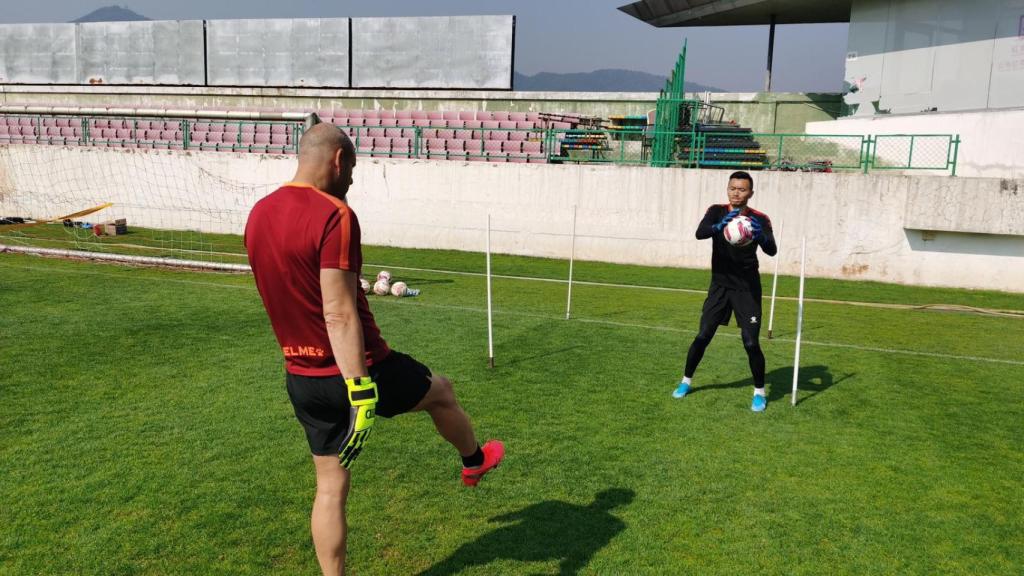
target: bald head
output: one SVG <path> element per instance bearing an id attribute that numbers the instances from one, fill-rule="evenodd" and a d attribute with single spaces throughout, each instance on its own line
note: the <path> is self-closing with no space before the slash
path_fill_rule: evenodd
<path id="1" fill-rule="evenodd" d="M 354 147 L 349 137 L 336 126 L 324 123 L 320 123 L 314 126 L 305 133 L 300 140 L 299 147 L 299 160 L 300 166 L 309 163 L 319 164 L 329 162 L 334 158 L 339 149 L 344 157 L 350 158 L 354 157 Z"/>
<path id="2" fill-rule="evenodd" d="M 349 137 L 338 128 L 330 124 L 321 123 L 310 128 L 301 138 L 299 144 L 298 167 L 295 180 L 312 184 L 318 188 L 341 199 L 345 198 L 352 181 L 352 173 L 356 162 L 355 149 Z"/>

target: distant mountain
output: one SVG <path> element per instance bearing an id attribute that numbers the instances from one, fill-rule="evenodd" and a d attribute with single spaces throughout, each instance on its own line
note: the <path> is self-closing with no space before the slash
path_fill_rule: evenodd
<path id="1" fill-rule="evenodd" d="M 516 72 L 514 80 L 514 89 L 522 91 L 558 91 L 581 92 L 657 92 L 664 88 L 666 77 L 642 72 L 619 69 L 602 69 L 587 73 L 552 73 L 544 72 L 528 76 Z M 723 92 L 724 90 L 695 83 L 687 82 L 684 89 L 689 92 Z"/>
<path id="2" fill-rule="evenodd" d="M 73 21 L 73 23 L 94 22 L 138 21 L 149 21 L 150 19 L 124 7 L 113 5 L 100 8 L 80 18 Z"/>

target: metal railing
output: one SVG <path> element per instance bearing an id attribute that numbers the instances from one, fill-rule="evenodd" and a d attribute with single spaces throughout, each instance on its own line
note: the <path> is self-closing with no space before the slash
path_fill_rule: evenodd
<path id="1" fill-rule="evenodd" d="M 358 155 L 376 157 L 550 163 L 581 163 L 828 172 L 836 171 L 909 170 L 947 171 L 956 176 L 960 138 L 949 134 L 850 135 L 749 133 L 738 130 L 717 132 L 659 131 L 651 127 L 616 129 L 490 128 L 457 126 L 447 128 L 415 126 L 339 126 L 352 137 Z M 276 153 L 297 153 L 304 126 L 301 122 L 285 121 L 115 117 L 54 117 L 35 115 L 0 115 L 0 143 L 22 143 L 112 147 Z"/>

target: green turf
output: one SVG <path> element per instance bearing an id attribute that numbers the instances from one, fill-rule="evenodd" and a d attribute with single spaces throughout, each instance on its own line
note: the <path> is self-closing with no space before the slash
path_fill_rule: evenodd
<path id="1" fill-rule="evenodd" d="M 486 369 L 485 284 L 478 276 L 395 270 L 395 276 L 424 291 L 417 299 L 374 298 L 371 302 L 388 342 L 450 376 L 483 438 L 502 437 L 509 449 L 506 464 L 473 491 L 457 484 L 458 459 L 422 414 L 381 421 L 356 467 L 350 505 L 350 565 L 354 574 L 702 574 L 1020 574 L 1024 569 L 1024 450 L 1024 319 L 946 312 L 807 304 L 799 406 L 789 406 L 796 305 L 779 302 L 775 340 L 764 342 L 769 372 L 769 410 L 751 414 L 749 371 L 735 327 L 723 328 L 707 353 L 691 396 L 678 402 L 669 396 L 698 319 L 702 294 L 576 285 L 573 320 L 564 321 L 565 285 L 499 278 L 494 284 L 496 370 Z M 249 276 L 142 269 L 0 253 L 0 574 L 316 574 L 307 526 L 314 478 L 305 441 L 288 405 L 277 348 Z M 1021 295 L 811 280 L 807 296 L 851 300 L 1024 309 Z M 578 279 L 702 289 L 708 273 L 579 263 Z M 423 268 L 477 271 L 480 254 L 366 248 L 367 262 Z M 495 272 L 560 278 L 565 262 L 496 256 Z"/>

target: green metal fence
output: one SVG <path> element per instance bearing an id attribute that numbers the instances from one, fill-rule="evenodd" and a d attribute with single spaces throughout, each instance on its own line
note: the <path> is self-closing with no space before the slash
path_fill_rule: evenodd
<path id="1" fill-rule="evenodd" d="M 955 177 L 960 143 L 959 136 L 928 134 L 906 134 L 902 135 L 878 135 L 873 137 L 869 144 L 871 153 L 867 154 L 865 170 L 949 170 Z"/>
<path id="2" fill-rule="evenodd" d="M 595 163 L 628 165 L 828 172 L 834 171 L 911 170 L 947 171 L 956 174 L 960 138 L 955 135 L 917 134 L 895 135 L 837 135 L 749 133 L 738 129 L 730 131 L 662 130 L 640 127 L 621 129 L 572 129 L 430 128 L 419 126 L 369 127 L 341 127 L 351 135 L 359 155 L 375 157 L 550 163 Z M 132 118 L 56 117 L 7 115 L 0 116 L 0 142 L 191 150 L 215 150 L 278 153 L 296 153 L 305 126 L 298 122 Z M 683 114 L 701 112 L 685 103 L 675 109 Z"/>

